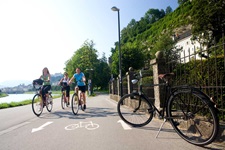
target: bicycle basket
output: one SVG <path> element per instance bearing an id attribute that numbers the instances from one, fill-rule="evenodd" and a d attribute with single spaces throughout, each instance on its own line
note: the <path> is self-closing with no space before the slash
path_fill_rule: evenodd
<path id="1" fill-rule="evenodd" d="M 33 79 L 33 87 L 37 90 L 39 90 L 41 87 L 43 83 L 43 80 L 39 79 L 35 79 L 34 81 Z"/>

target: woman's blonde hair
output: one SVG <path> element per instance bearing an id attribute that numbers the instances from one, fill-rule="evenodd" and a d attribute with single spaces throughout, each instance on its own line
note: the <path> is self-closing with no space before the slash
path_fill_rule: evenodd
<path id="1" fill-rule="evenodd" d="M 44 70 L 47 69 L 47 73 L 50 74 L 48 68 L 46 66 L 42 71 L 43 76 L 44 74 Z"/>

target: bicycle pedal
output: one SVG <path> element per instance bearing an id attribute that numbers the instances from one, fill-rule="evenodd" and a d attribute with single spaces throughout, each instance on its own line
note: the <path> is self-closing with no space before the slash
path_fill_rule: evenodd
<path id="1" fill-rule="evenodd" d="M 148 112 L 151 113 L 155 111 L 152 107 L 151 109 L 148 109 Z"/>
<path id="2" fill-rule="evenodd" d="M 174 123 L 175 127 L 176 126 L 180 125 L 180 123 L 176 121 Z"/>

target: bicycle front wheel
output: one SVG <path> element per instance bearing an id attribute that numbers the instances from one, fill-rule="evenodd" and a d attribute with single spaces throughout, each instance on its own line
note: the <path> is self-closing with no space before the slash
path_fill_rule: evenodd
<path id="1" fill-rule="evenodd" d="M 49 113 L 50 111 L 51 113 L 53 106 L 53 99 L 51 94 L 50 93 L 48 98 L 46 98 L 46 107 Z"/>
<path id="2" fill-rule="evenodd" d="M 66 109 L 64 108 L 68 105 L 67 104 L 64 98 L 64 95 L 62 93 L 61 100 L 61 105 L 62 109 Z"/>
<path id="3" fill-rule="evenodd" d="M 37 116 L 40 116 L 43 110 L 43 105 L 42 100 L 40 94 L 36 94 L 36 96 L 35 94 L 32 100 L 32 109 L 33 113 Z"/>
<path id="4" fill-rule="evenodd" d="M 71 100 L 72 104 L 71 102 L 72 108 L 72 112 L 75 114 L 73 115 L 77 115 L 79 108 L 79 99 L 77 94 L 75 92 L 72 97 L 72 102 Z"/>
<path id="5" fill-rule="evenodd" d="M 178 134 L 185 140 L 190 143 L 201 146 L 203 145 L 210 144 L 216 137 L 218 130 L 219 123 L 218 120 L 218 116 L 216 115 L 216 111 L 214 107 L 207 96 L 205 94 L 198 90 L 193 90 L 195 91 L 190 90 L 189 92 L 180 91 L 175 93 L 174 94 L 169 100 L 167 108 L 167 113 L 170 121 L 173 127 Z"/>
<path id="6" fill-rule="evenodd" d="M 152 120 L 153 116 L 153 108 L 151 104 L 142 96 L 141 96 L 137 93 L 133 93 L 123 96 L 119 101 L 117 107 L 118 113 L 121 119 L 128 124 L 135 127 L 140 127 L 146 125 Z"/>

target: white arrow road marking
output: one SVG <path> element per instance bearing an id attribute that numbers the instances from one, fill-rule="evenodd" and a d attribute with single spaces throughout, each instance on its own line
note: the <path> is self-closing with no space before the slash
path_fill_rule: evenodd
<path id="1" fill-rule="evenodd" d="M 54 122 L 47 122 L 41 126 L 37 128 L 33 128 L 32 131 L 32 133 L 35 132 L 39 131 L 43 129 L 44 129 L 44 127 L 51 124 L 52 123 Z"/>
<path id="2" fill-rule="evenodd" d="M 125 130 L 131 130 L 132 128 L 122 120 L 118 120 L 117 123 L 120 123 L 124 129 Z"/>

